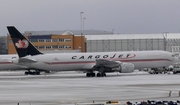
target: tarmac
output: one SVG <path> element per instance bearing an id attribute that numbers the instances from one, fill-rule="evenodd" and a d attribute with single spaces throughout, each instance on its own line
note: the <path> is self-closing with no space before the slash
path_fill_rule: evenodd
<path id="1" fill-rule="evenodd" d="M 17 105 L 19 102 L 19 105 L 73 105 L 76 103 L 84 103 L 101 102 L 105 102 L 111 100 L 115 100 L 123 103 L 127 101 L 133 101 L 154 100 L 179 100 L 180 98 L 179 94 L 180 88 L 180 74 L 149 74 L 146 72 L 142 72 L 136 71 L 133 73 L 122 74 L 118 73 L 107 73 L 107 77 L 85 77 L 85 73 L 69 72 L 60 72 L 51 74 L 35 75 L 31 75 L 25 76 L 23 71 L 0 71 L 0 105 Z M 172 92 L 170 96 L 170 91 Z"/>

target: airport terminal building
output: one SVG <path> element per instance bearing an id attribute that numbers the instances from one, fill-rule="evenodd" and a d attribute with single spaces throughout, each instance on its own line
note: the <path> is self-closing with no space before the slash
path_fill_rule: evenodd
<path id="1" fill-rule="evenodd" d="M 35 46 L 38 49 L 44 52 L 48 51 L 53 52 L 57 50 L 59 51 L 68 52 L 95 52 L 116 51 L 131 51 L 156 50 L 161 50 L 173 52 L 180 52 L 180 33 L 169 33 L 149 34 L 114 34 L 113 32 L 109 31 L 88 30 L 84 31 L 83 35 L 81 35 L 81 31 L 75 30 L 66 30 L 62 31 L 27 31 L 23 33 Z M 0 47 L 2 50 L 0 51 L 5 51 L 9 54 L 13 54 L 16 53 L 15 49 L 11 40 L 10 36 L 8 36 L 7 39 L 7 43 L 6 43 L 2 41 L 0 42 L 2 43 Z M 6 50 L 3 50 L 5 45 L 6 47 L 7 45 Z M 3 53 L 5 52 L 0 52 Z"/>

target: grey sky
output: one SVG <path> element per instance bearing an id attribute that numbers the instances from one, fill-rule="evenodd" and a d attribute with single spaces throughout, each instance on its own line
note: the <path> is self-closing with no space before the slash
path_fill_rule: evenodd
<path id="1" fill-rule="evenodd" d="M 0 0 L 0 35 L 6 35 L 7 31 L 6 26 L 9 25 L 13 25 L 17 27 L 21 32 L 27 31 L 31 31 L 54 30 L 63 30 L 70 29 L 75 30 L 73 29 L 81 30 L 80 23 L 80 12 L 82 11 L 84 12 L 83 17 L 85 17 L 85 29 L 88 30 L 93 29 L 110 31 L 114 29 L 114 33 L 128 33 L 126 34 L 133 33 L 149 33 L 178 32 L 180 33 L 180 0 Z"/>

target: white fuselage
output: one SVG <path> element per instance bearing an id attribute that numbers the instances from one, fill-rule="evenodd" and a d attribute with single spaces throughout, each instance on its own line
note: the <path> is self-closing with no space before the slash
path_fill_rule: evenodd
<path id="1" fill-rule="evenodd" d="M 27 56 L 26 58 L 30 59 L 34 59 L 38 61 L 35 63 L 28 63 L 22 64 L 29 67 L 43 70 L 62 71 L 82 70 L 87 70 L 92 68 L 96 63 L 96 59 L 104 59 L 112 61 L 117 61 L 129 63 L 133 63 L 136 69 L 145 68 L 155 68 L 168 67 L 168 66 L 173 64 L 174 62 L 174 58 L 172 55 L 172 53 L 164 51 L 128 51 L 124 52 L 106 52 L 86 53 L 64 53 L 56 54 L 58 53 L 52 54 L 54 53 L 49 54 L 45 54 L 33 56 Z"/>
<path id="2" fill-rule="evenodd" d="M 13 64 L 12 59 L 18 59 L 19 58 L 18 55 L 12 54 L 8 55 L 0 55 L 0 70 L 23 70 L 29 68 L 24 66 L 21 65 Z"/>

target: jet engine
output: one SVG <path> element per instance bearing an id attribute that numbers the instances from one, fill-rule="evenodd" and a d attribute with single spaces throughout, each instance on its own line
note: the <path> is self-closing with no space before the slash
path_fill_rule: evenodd
<path id="1" fill-rule="evenodd" d="M 134 64 L 130 63 L 123 63 L 121 62 L 119 67 L 115 68 L 112 68 L 113 71 L 117 71 L 121 73 L 129 73 L 134 72 Z"/>
<path id="2" fill-rule="evenodd" d="M 134 72 L 134 64 L 130 63 L 122 63 L 121 66 L 121 68 L 119 72 L 122 73 L 129 73 Z"/>

